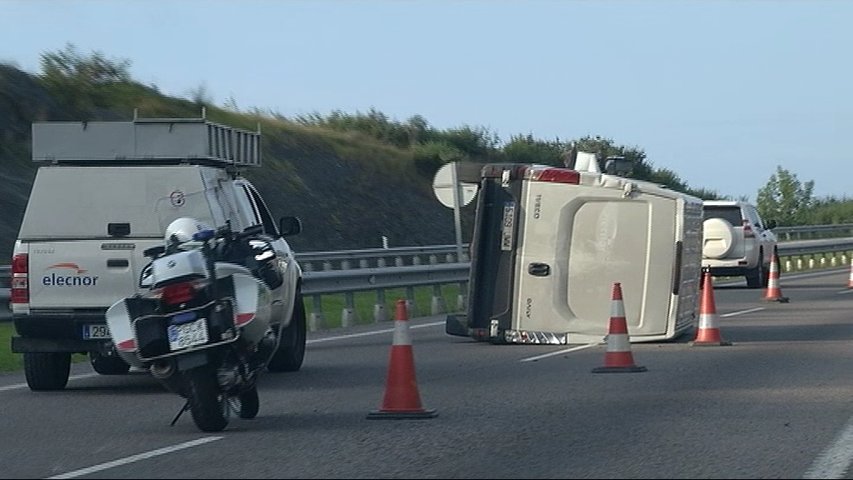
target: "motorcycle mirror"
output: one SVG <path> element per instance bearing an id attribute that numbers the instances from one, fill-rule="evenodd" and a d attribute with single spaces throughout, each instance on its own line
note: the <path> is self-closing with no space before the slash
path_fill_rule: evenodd
<path id="1" fill-rule="evenodd" d="M 206 229 L 194 233 L 192 237 L 194 241 L 205 241 L 209 240 L 214 237 L 215 231 L 211 229 Z"/>

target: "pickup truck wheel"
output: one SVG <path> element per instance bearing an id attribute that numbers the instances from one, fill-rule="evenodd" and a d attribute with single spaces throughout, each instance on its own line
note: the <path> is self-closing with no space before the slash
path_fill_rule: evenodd
<path id="1" fill-rule="evenodd" d="M 94 352 L 90 352 L 90 362 L 93 368 L 98 374 L 105 375 L 120 375 L 127 374 L 131 366 L 125 362 L 118 356 L 107 356 Z"/>
<path id="2" fill-rule="evenodd" d="M 70 372 L 71 357 L 71 353 L 24 353 L 24 366 L 27 383 L 30 389 L 34 391 L 43 391 L 60 390 L 64 389 L 67 384 Z"/>
<path id="3" fill-rule="evenodd" d="M 304 359 L 307 335 L 307 326 L 304 302 L 301 294 L 297 294 L 295 302 L 293 314 L 289 325 L 282 334 L 281 343 L 268 365 L 268 370 L 272 372 L 284 372 L 297 371 L 300 369 Z"/>

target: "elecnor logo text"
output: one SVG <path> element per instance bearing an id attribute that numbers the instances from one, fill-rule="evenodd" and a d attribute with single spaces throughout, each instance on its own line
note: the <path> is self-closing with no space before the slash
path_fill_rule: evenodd
<path id="1" fill-rule="evenodd" d="M 80 268 L 78 264 L 72 263 L 58 263 L 48 267 L 47 270 L 54 269 L 65 270 L 67 271 L 61 273 L 53 272 L 42 277 L 42 284 L 45 286 L 93 286 L 97 284 L 98 276 L 93 276 L 83 275 L 88 271 Z M 74 275 L 69 275 L 66 273 L 72 273 L 66 270 L 72 270 Z"/>

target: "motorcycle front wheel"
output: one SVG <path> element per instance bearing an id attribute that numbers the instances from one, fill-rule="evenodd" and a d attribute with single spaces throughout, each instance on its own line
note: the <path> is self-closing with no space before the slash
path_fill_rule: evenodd
<path id="1" fill-rule="evenodd" d="M 190 412 L 195 423 L 200 430 L 207 432 L 216 432 L 221 431 L 228 425 L 229 408 L 226 395 L 220 391 L 215 370 L 209 366 L 202 366 L 186 372 L 189 385 L 189 394 Z"/>

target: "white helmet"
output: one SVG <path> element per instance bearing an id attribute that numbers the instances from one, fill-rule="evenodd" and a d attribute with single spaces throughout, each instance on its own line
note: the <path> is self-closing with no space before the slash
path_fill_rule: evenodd
<path id="1" fill-rule="evenodd" d="M 164 237 L 165 241 L 168 243 L 174 234 L 179 242 L 186 242 L 193 239 L 193 234 L 205 230 L 213 230 L 213 228 L 208 225 L 193 218 L 187 217 L 181 217 L 171 222 L 166 229 Z"/>

